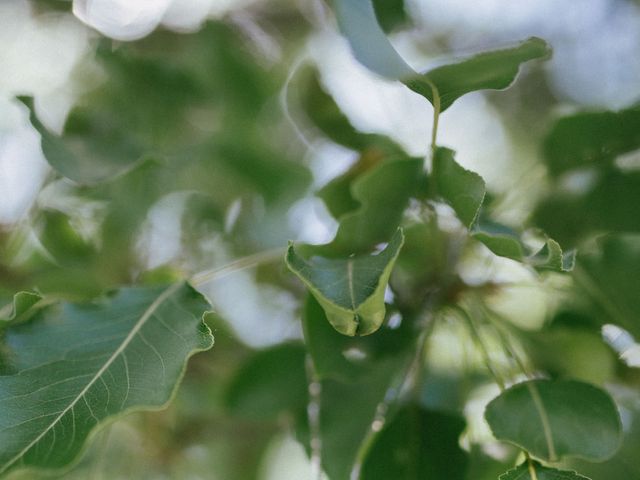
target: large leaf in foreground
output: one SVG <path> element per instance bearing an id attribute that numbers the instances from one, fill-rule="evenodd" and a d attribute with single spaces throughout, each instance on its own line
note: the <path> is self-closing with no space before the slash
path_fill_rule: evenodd
<path id="1" fill-rule="evenodd" d="M 45 308 L 29 321 L 8 329 L 5 336 L 6 361 L 0 381 L 0 473 L 19 467 L 55 469 L 65 467 L 77 457 L 91 431 L 101 422 L 120 413 L 135 409 L 160 408 L 169 401 L 183 373 L 187 358 L 194 352 L 210 348 L 214 339 L 202 319 L 209 305 L 200 294 L 187 285 L 180 283 L 167 287 L 121 289 L 110 299 L 100 303 L 85 305 L 62 303 Z"/>
<path id="2" fill-rule="evenodd" d="M 381 325 L 385 316 L 384 293 L 394 264 L 404 241 L 402 230 L 398 230 L 384 250 L 375 255 L 364 255 L 340 259 L 331 259 L 317 256 L 307 260 L 297 253 L 293 244 L 289 245 L 285 259 L 288 267 L 294 273 L 304 282 L 323 308 L 329 321 L 339 332 L 350 336 L 357 335 L 365 335 L 375 332 Z"/>
<path id="3" fill-rule="evenodd" d="M 498 480 L 589 480 L 588 478 L 571 471 L 563 471 L 552 468 L 544 467 L 540 463 L 533 461 L 529 462 L 526 462 L 500 476 Z"/>
<path id="4" fill-rule="evenodd" d="M 485 417 L 497 439 L 512 443 L 528 451 L 537 457 L 549 461 L 556 461 L 565 456 L 572 456 L 594 461 L 602 461 L 612 456 L 619 447 L 621 439 L 621 427 L 619 415 L 613 400 L 605 391 L 586 383 L 575 381 L 532 380 L 518 384 L 505 391 L 487 406 Z"/>

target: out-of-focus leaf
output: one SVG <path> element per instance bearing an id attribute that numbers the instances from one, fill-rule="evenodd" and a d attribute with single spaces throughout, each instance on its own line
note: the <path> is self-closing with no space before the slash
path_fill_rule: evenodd
<path id="1" fill-rule="evenodd" d="M 615 454 L 620 445 L 622 432 L 618 411 L 611 397 L 604 391 L 592 385 L 576 381 L 531 380 L 518 384 L 505 391 L 486 406 L 485 417 L 497 439 L 512 443 L 526 450 L 537 457 L 549 461 L 557 461 L 566 456 L 578 457 L 594 461 L 603 461 Z"/>
<path id="2" fill-rule="evenodd" d="M 385 317 L 384 293 L 394 264 L 404 241 L 403 231 L 398 230 L 384 250 L 376 255 L 368 255 L 356 256 L 345 259 L 334 259 L 315 257 L 307 260 L 299 255 L 291 243 L 288 248 L 286 258 L 287 265 L 307 286 L 326 312 L 328 320 L 340 333 L 351 336 L 356 335 L 367 335 L 377 331 Z"/>
<path id="3" fill-rule="evenodd" d="M 186 284 L 178 283 L 168 287 L 122 289 L 109 299 L 99 303 L 84 305 L 64 303 L 53 305 L 41 310 L 28 322 L 11 327 L 5 331 L 5 355 L 0 384 L 0 473 L 22 467 L 57 469 L 65 467 L 77 457 L 90 433 L 102 422 L 118 414 L 135 409 L 156 409 L 165 405 L 171 398 L 182 376 L 187 358 L 196 352 L 210 348 L 213 342 L 212 334 L 202 320 L 209 306 L 202 296 Z"/>
<path id="4" fill-rule="evenodd" d="M 593 302 L 597 307 L 602 323 L 612 323 L 620 325 L 636 337 L 640 338 L 640 297 L 638 293 L 640 288 L 640 236 L 634 235 L 626 236 L 610 236 L 603 238 L 598 251 L 580 257 L 577 280 L 579 291 Z"/>
<path id="5" fill-rule="evenodd" d="M 34 307 L 42 298 L 42 296 L 36 292 L 23 291 L 15 294 L 12 303 L 5 305 L 0 308 L 0 328 L 2 328 L 6 323 L 11 322 L 20 317 Z"/>
<path id="6" fill-rule="evenodd" d="M 94 255 L 95 251 L 92 245 L 81 237 L 71 224 L 70 218 L 62 212 L 51 210 L 44 210 L 40 212 L 39 231 L 39 239 L 42 244 L 55 261 L 62 264 L 85 264 Z"/>
<path id="7" fill-rule="evenodd" d="M 482 218 L 473 228 L 472 236 L 483 244 L 496 255 L 515 260 L 520 262 L 525 256 L 525 247 L 522 243 L 517 232 L 510 228 L 494 222 L 489 222 Z"/>
<path id="8" fill-rule="evenodd" d="M 553 193 L 539 204 L 534 214 L 534 223 L 563 245 L 576 245 L 592 234 L 600 232 L 633 233 L 640 232 L 640 216 L 637 209 L 640 204 L 640 172 L 625 173 L 611 169 L 603 172 L 594 172 L 595 177 L 592 181 L 588 181 L 585 189 L 579 193 L 567 192 L 561 186 Z"/>
<path id="9" fill-rule="evenodd" d="M 334 379 L 348 382 L 366 375 L 370 370 L 375 370 L 377 362 L 389 357 L 402 357 L 414 342 L 415 337 L 414 326 L 410 318 L 403 318 L 400 326 L 393 328 L 383 327 L 374 335 L 362 337 L 350 337 L 339 334 L 329 323 L 322 307 L 313 296 L 309 294 L 305 307 L 303 318 L 303 331 L 306 345 L 315 367 L 315 371 L 320 379 Z"/>
<path id="10" fill-rule="evenodd" d="M 258 420 L 273 419 L 283 412 L 297 413 L 304 410 L 308 402 L 307 393 L 307 380 L 305 368 L 305 358 L 306 352 L 304 346 L 295 344 L 283 344 L 257 353 L 250 358 L 233 377 L 226 391 L 225 400 L 227 407 L 232 414 Z"/>
<path id="11" fill-rule="evenodd" d="M 19 98 L 29 108 L 31 123 L 41 135 L 42 149 L 46 159 L 53 168 L 62 175 L 79 183 L 94 183 L 116 175 L 124 171 L 141 158 L 143 151 L 139 146 L 133 145 L 130 138 L 114 130 L 108 131 L 109 127 L 113 128 L 113 124 L 100 122 L 91 123 L 88 118 L 75 121 L 73 132 L 65 132 L 62 137 L 53 134 L 44 126 L 36 116 L 32 98 L 26 97 Z M 93 135 L 101 144 L 100 148 L 89 140 Z"/>
<path id="12" fill-rule="evenodd" d="M 589 479 L 573 471 L 563 471 L 553 468 L 544 467 L 540 463 L 533 461 L 526 462 L 500 476 L 498 480 L 589 480 Z"/>
<path id="13" fill-rule="evenodd" d="M 571 251 L 564 253 L 560 245 L 552 239 L 547 239 L 545 245 L 536 253 L 528 258 L 529 263 L 537 269 L 544 270 L 549 270 L 561 272 L 568 272 L 574 269 L 575 261 L 575 252 Z"/>
<path id="14" fill-rule="evenodd" d="M 397 80 L 409 78 L 415 75 L 415 71 L 404 61 L 391 44 L 378 23 L 373 5 L 371 0 L 333 0 L 334 7 L 340 28 L 349 42 L 355 57 L 359 62 L 372 71 L 384 77 Z"/>
<path id="15" fill-rule="evenodd" d="M 398 412 L 377 436 L 363 463 L 361 476 L 363 480 L 384 480 L 393 478 L 411 480 L 432 478 L 454 480 L 464 480 L 468 463 L 467 454 L 459 447 L 459 438 L 466 425 L 462 418 L 448 414 L 425 410 L 417 405 L 408 405 Z"/>
<path id="16" fill-rule="evenodd" d="M 332 210 L 344 212 L 348 208 L 352 208 L 356 201 L 359 206 L 356 210 L 346 211 L 339 219 L 340 224 L 335 237 L 330 244 L 320 247 L 319 251 L 328 256 L 342 256 L 350 254 L 367 252 L 377 245 L 388 240 L 400 225 L 402 217 L 411 197 L 419 195 L 420 189 L 426 186 L 426 178 L 422 172 L 422 159 L 404 157 L 380 163 L 367 170 L 350 183 L 349 173 L 330 184 L 329 191 L 340 189 L 343 193 L 347 187 L 351 193 L 351 203 L 345 193 L 341 198 L 347 198 L 339 204 L 332 202 Z"/>
<path id="17" fill-rule="evenodd" d="M 308 80 L 304 83 L 302 95 L 302 106 L 309 119 L 331 140 L 350 149 L 361 152 L 369 148 L 394 154 L 399 154 L 403 153 L 401 148 L 390 139 L 382 135 L 360 132 L 352 125 L 347 117 L 340 109 L 333 98 L 325 90 L 320 83 L 317 70 L 312 70 L 307 73 Z"/>
<path id="18" fill-rule="evenodd" d="M 404 356 L 386 358 L 375 364 L 375 368 L 367 370 L 366 374 L 348 382 L 331 379 L 323 380 L 322 385 L 322 396 L 320 418 L 320 432 L 322 444 L 322 456 L 323 468 L 331 480 L 349 480 L 351 472 L 362 444 L 370 431 L 380 403 L 384 400 L 393 381 L 406 363 Z M 349 408 L 343 407 L 349 404 Z"/>
<path id="19" fill-rule="evenodd" d="M 376 17 L 381 27 L 385 31 L 389 31 L 407 22 L 408 20 L 404 0 L 373 0 L 373 4 Z"/>
<path id="20" fill-rule="evenodd" d="M 544 153 L 546 162 L 550 172 L 554 177 L 570 170 L 592 166 L 603 168 L 611 166 L 617 156 L 640 148 L 640 108 L 634 107 L 629 109 L 616 112 L 607 111 L 601 112 L 585 112 L 561 118 L 556 122 L 544 141 Z"/>
<path id="21" fill-rule="evenodd" d="M 417 77 L 404 80 L 407 86 L 427 99 L 434 104 L 434 89 L 436 89 L 440 98 L 440 108 L 442 113 L 457 99 L 467 93 L 480 90 L 500 90 L 508 88 L 515 80 L 521 64 L 534 59 L 541 59 L 549 57 L 551 52 L 550 47 L 543 39 L 532 37 L 513 47 L 480 53 L 458 63 L 442 66 L 429 71 Z"/>
<path id="22" fill-rule="evenodd" d="M 443 147 L 439 147 L 434 151 L 433 164 L 433 172 L 437 194 L 443 198 L 454 210 L 459 218 L 466 227 L 470 228 L 477 217 L 485 195 L 486 190 L 484 180 L 477 174 L 461 167 L 454 159 L 454 151 Z"/>

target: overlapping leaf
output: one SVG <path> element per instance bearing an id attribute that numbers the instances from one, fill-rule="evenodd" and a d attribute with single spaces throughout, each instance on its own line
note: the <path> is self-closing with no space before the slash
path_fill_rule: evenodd
<path id="1" fill-rule="evenodd" d="M 77 457 L 90 433 L 103 421 L 128 410 L 161 407 L 169 401 L 183 373 L 187 358 L 195 352 L 211 347 L 213 339 L 202 319 L 208 307 L 207 302 L 188 285 L 180 283 L 167 287 L 122 289 L 104 302 L 83 305 L 64 303 L 52 305 L 41 310 L 29 321 L 5 330 L 4 360 L 0 382 L 0 474 L 19 467 L 56 469 L 65 467 Z"/>
<path id="2" fill-rule="evenodd" d="M 544 152 L 547 165 L 552 175 L 557 176 L 570 170 L 588 167 L 605 168 L 611 165 L 618 156 L 640 148 L 640 107 L 634 107 L 623 111 L 584 112 L 561 118 L 555 124 L 544 140 Z"/>
<path id="3" fill-rule="evenodd" d="M 441 111 L 445 111 L 457 98 L 474 91 L 489 89 L 505 89 L 515 80 L 521 64 L 530 60 L 548 57 L 551 49 L 543 40 L 534 37 L 524 41 L 515 47 L 481 53 L 458 63 L 439 67 L 420 75 L 406 63 L 391 44 L 378 24 L 371 0 L 333 0 L 341 30 L 347 38 L 357 60 L 372 71 L 387 78 L 401 81 L 434 104 L 437 95 Z"/>
<path id="4" fill-rule="evenodd" d="M 307 260 L 298 254 L 293 244 L 289 245 L 285 259 L 288 267 L 294 273 L 304 282 L 326 312 L 328 320 L 339 332 L 349 336 L 358 335 L 365 335 L 375 332 L 383 322 L 385 314 L 384 293 L 394 264 L 404 241 L 402 231 L 398 230 L 384 250 L 375 255 L 367 255 L 355 256 L 344 259 L 333 259 L 315 256 Z"/>
<path id="5" fill-rule="evenodd" d="M 563 381 L 533 380 L 518 384 L 505 391 L 487 406 L 485 416 L 496 438 L 518 445 L 537 457 L 549 461 L 557 461 L 566 456 L 578 457 L 594 461 L 603 461 L 612 456 L 620 446 L 621 438 L 621 426 L 618 411 L 611 397 L 604 391 L 592 385 L 576 381 Z"/>
<path id="6" fill-rule="evenodd" d="M 589 480 L 588 478 L 571 471 L 564 471 L 552 468 L 544 467 L 540 463 L 533 461 L 529 462 L 526 462 L 500 476 L 498 480 Z"/>
<path id="7" fill-rule="evenodd" d="M 0 308 L 0 329 L 7 325 L 9 323 L 19 318 L 37 304 L 42 298 L 42 296 L 36 292 L 25 291 L 19 292 L 14 295 L 12 303 L 6 305 Z"/>
<path id="8" fill-rule="evenodd" d="M 408 405 L 398 412 L 395 416 L 382 430 L 370 449 L 362 467 L 361 479 L 366 480 L 384 480 L 393 478 L 408 480 L 436 479 L 459 480 L 466 479 L 468 460 L 466 453 L 459 447 L 459 438 L 465 427 L 464 419 L 453 415 L 429 411 L 417 405 Z"/>

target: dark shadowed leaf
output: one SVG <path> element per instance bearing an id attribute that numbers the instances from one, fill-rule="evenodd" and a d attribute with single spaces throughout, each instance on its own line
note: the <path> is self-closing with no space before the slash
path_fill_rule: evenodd
<path id="1" fill-rule="evenodd" d="M 274 419 L 283 412 L 297 413 L 304 410 L 308 402 L 307 395 L 307 380 L 305 368 L 305 359 L 306 351 L 303 345 L 293 344 L 283 344 L 257 353 L 250 358 L 239 370 L 232 379 L 225 396 L 225 403 L 232 414 L 259 420 Z"/>
<path id="2" fill-rule="evenodd" d="M 610 166 L 619 155 L 635 150 L 640 148 L 640 108 L 636 107 L 618 112 L 586 112 L 562 118 L 556 122 L 544 141 L 544 153 L 548 168 L 552 175 L 556 176 L 570 170 L 592 166 L 603 168 Z"/>
<path id="3" fill-rule="evenodd" d="M 413 480 L 432 479 L 465 480 L 468 462 L 467 454 L 459 447 L 459 438 L 465 427 L 464 419 L 453 415 L 426 410 L 416 405 L 409 405 L 400 410 L 383 429 L 376 438 L 363 464 L 361 478 L 365 480 L 382 480 L 393 479 Z"/>
<path id="4" fill-rule="evenodd" d="M 594 461 L 603 461 L 615 454 L 621 442 L 621 426 L 618 411 L 611 397 L 604 391 L 592 385 L 576 381 L 562 381 L 535 380 L 524 382 L 511 387 L 489 403 L 486 409 L 485 417 L 497 439 L 512 443 L 526 450 L 537 457 L 549 461 L 557 461 L 566 456 L 578 457 Z"/>

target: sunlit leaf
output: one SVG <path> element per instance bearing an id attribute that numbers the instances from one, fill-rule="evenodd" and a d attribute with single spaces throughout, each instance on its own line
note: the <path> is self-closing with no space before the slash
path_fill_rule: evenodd
<path id="1" fill-rule="evenodd" d="M 181 282 L 166 288 L 128 288 L 118 291 L 113 297 L 94 304 L 56 304 L 41 310 L 27 322 L 5 330 L 5 360 L 0 378 L 0 473 L 22 467 L 56 469 L 65 467 L 77 457 L 90 433 L 102 422 L 124 412 L 136 409 L 156 409 L 168 404 L 183 373 L 187 358 L 195 352 L 211 347 L 213 339 L 202 318 L 209 306 L 202 296 Z"/>
<path id="2" fill-rule="evenodd" d="M 332 259 L 320 257 L 304 258 L 297 253 L 293 244 L 289 245 L 286 257 L 287 266 L 304 282 L 326 312 L 328 320 L 339 332 L 349 336 L 358 335 L 367 335 L 376 331 L 381 325 L 385 316 L 384 293 L 394 264 L 404 241 L 402 231 L 398 230 L 384 250 L 375 255 L 363 255 L 350 257 L 346 259 Z"/>
<path id="3" fill-rule="evenodd" d="M 544 467 L 540 463 L 533 461 L 529 462 L 526 462 L 500 476 L 498 480 L 589 480 L 588 478 L 571 471 L 564 471 L 553 468 Z"/>
<path id="4" fill-rule="evenodd" d="M 549 461 L 557 461 L 566 456 L 578 457 L 594 461 L 603 461 L 615 454 L 621 443 L 621 425 L 618 411 L 611 397 L 604 391 L 592 385 L 576 381 L 531 380 L 518 384 L 510 388 L 488 404 L 484 415 L 496 438 L 512 443 L 526 450 L 537 457 Z"/>

